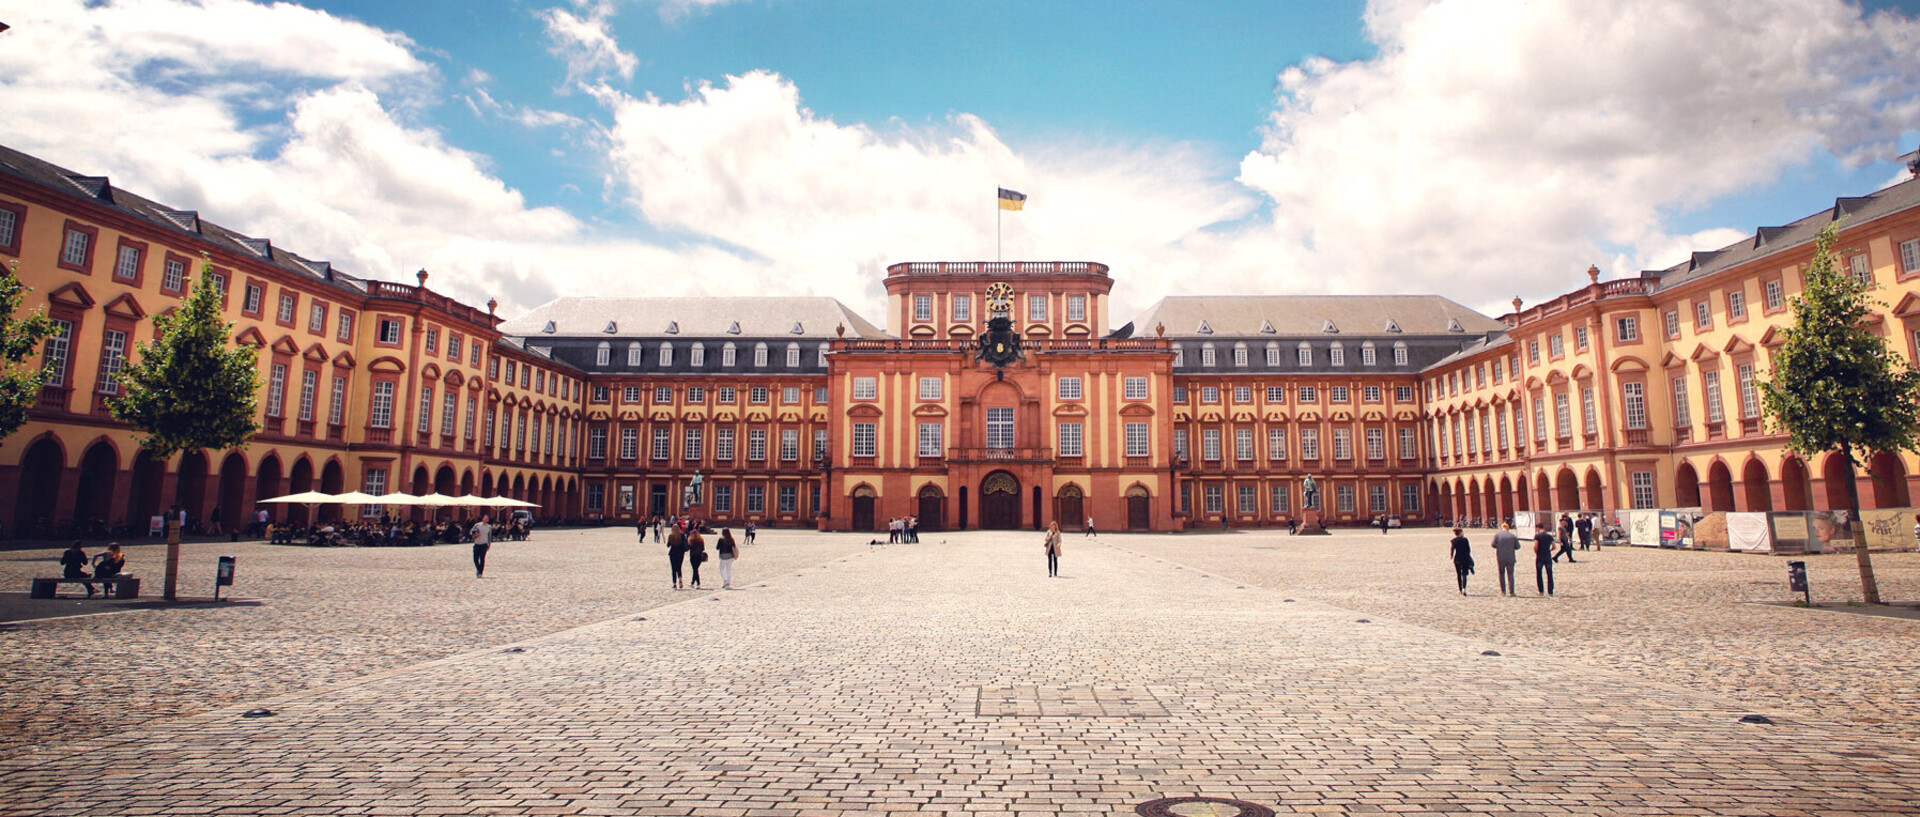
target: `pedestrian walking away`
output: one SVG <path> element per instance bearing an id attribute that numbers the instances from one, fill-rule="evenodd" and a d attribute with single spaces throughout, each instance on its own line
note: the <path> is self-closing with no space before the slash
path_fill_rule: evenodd
<path id="1" fill-rule="evenodd" d="M 1492 547 L 1495 552 L 1501 592 L 1503 596 L 1515 596 L 1517 590 L 1515 575 L 1518 551 L 1520 544 L 1509 523 L 1502 522 L 1492 541 Z"/>
<path id="2" fill-rule="evenodd" d="M 668 533 L 666 537 L 673 587 L 679 589 L 683 588 L 683 565 L 688 549 L 686 535 L 678 526 L 674 526 Z"/>
<path id="3" fill-rule="evenodd" d="M 1534 547 L 1537 589 L 1541 595 L 1550 596 L 1554 594 L 1554 578 L 1553 573 L 1555 538 L 1551 532 L 1543 529 L 1536 534 Z"/>
<path id="4" fill-rule="evenodd" d="M 1050 524 L 1045 536 L 1044 544 L 1047 557 L 1049 577 L 1057 577 L 1059 558 L 1061 551 L 1061 537 L 1059 531 L 1059 525 L 1056 521 Z"/>
<path id="5" fill-rule="evenodd" d="M 1474 572 L 1474 561 L 1471 554 L 1470 542 L 1463 534 L 1461 528 L 1453 528 L 1454 536 L 1450 543 L 1451 551 L 1451 558 L 1456 570 L 1459 593 L 1463 596 L 1467 595 L 1468 576 Z"/>
<path id="6" fill-rule="evenodd" d="M 490 516 L 482 515 L 478 522 L 473 525 L 470 531 L 472 542 L 472 556 L 477 578 L 483 577 L 488 552 L 490 548 L 493 527 L 490 523 Z"/>
<path id="7" fill-rule="evenodd" d="M 738 548 L 729 528 L 722 528 L 716 546 L 720 576 L 723 590 L 731 590 L 732 568 L 738 557 Z"/>
<path id="8" fill-rule="evenodd" d="M 1575 527 L 1580 545 L 1580 550 L 1585 551 L 1593 545 L 1593 521 L 1590 514 L 1582 514 L 1575 522 Z"/>
<path id="9" fill-rule="evenodd" d="M 697 523 L 689 526 L 686 539 L 690 568 L 690 586 L 695 589 L 701 588 L 700 566 L 707 558 L 705 541 L 700 532 Z"/>

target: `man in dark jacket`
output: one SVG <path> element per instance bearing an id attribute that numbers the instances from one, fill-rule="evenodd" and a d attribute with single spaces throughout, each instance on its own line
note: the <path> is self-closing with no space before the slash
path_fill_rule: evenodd
<path id="1" fill-rule="evenodd" d="M 1556 542 L 1553 533 L 1546 529 L 1541 529 L 1535 535 L 1535 557 L 1537 590 L 1543 595 L 1551 596 L 1554 592 L 1554 578 L 1553 574 L 1554 554 Z"/>

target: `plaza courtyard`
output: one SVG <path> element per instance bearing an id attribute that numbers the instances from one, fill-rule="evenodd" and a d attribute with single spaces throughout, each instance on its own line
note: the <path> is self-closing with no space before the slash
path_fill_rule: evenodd
<path id="1" fill-rule="evenodd" d="M 829 815 L 880 812 L 955 814 L 1128 814 L 1155 798 L 1228 797 L 1284 813 L 1681 814 L 1920 814 L 1920 621 L 1845 608 L 1860 593 L 1851 555 L 1808 557 L 1815 599 L 1841 610 L 1791 608 L 1783 557 L 1613 547 L 1558 565 L 1559 594 L 1539 598 L 1523 558 L 1520 598 L 1496 596 L 1488 531 L 1470 531 L 1481 567 L 1466 598 L 1455 593 L 1444 532 L 1432 529 L 1289 537 L 1283 531 L 1069 536 L 1060 579 L 1048 579 L 1036 532 L 926 533 L 922 544 L 870 547 L 867 536 L 767 530 L 739 562 L 736 591 L 721 592 L 710 562 L 705 592 L 670 589 L 662 545 L 636 545 L 627 528 L 539 531 L 532 542 L 496 544 L 485 579 L 474 578 L 466 548 L 321 549 L 241 543 L 186 545 L 182 596 L 211 596 L 216 555 L 239 556 L 236 603 L 177 605 L 23 598 L 30 576 L 56 574 L 57 549 L 0 552 L 0 576 L 11 617 L 66 615 L 0 624 L 0 814 L 600 814 Z M 1920 553 L 1875 555 L 1884 597 L 1920 601 Z M 163 547 L 137 545 L 128 560 L 156 596 Z M 1239 806 L 1188 802 L 1163 813 L 1235 814 Z"/>

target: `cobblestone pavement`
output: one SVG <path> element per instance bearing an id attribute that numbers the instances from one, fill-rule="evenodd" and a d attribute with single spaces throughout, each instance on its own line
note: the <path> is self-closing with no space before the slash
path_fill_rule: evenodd
<path id="1" fill-rule="evenodd" d="M 0 583 L 14 603 L 57 604 L 84 610 L 129 610 L 117 613 L 0 626 L 0 756 L 32 751 L 51 741 L 120 732 L 151 720 L 261 699 L 594 622 L 692 595 L 670 589 L 664 544 L 635 545 L 630 528 L 538 530 L 529 541 L 496 543 L 490 551 L 487 578 L 476 580 L 466 544 L 413 548 L 314 548 L 247 543 L 187 543 L 182 548 L 180 596 L 211 597 L 217 555 L 237 556 L 237 584 L 229 595 L 261 599 L 260 606 L 159 610 L 118 603 L 25 602 L 30 577 L 59 575 L 59 549 L 0 551 Z M 866 548 L 849 538 L 766 530 L 740 566 L 745 577 L 782 572 Z M 143 577 L 143 596 L 160 597 L 165 545 L 127 546 L 130 573 Z"/>
<path id="2" fill-rule="evenodd" d="M 445 547 L 419 554 L 410 579 L 384 579 L 397 566 L 316 580 L 352 597 L 317 618 L 396 603 L 385 583 L 398 580 L 421 594 L 427 629 L 465 629 L 480 648 L 432 661 L 398 660 L 297 683 L 299 691 L 145 725 L 0 760 L 0 814 L 613 814 L 802 817 L 901 811 L 943 814 L 1124 814 L 1153 797 L 1238 797 L 1288 813 L 1698 814 L 1920 814 L 1920 745 L 1911 732 L 1843 724 L 1845 707 L 1785 688 L 1828 676 L 1874 683 L 1873 666 L 1913 666 L 1917 622 L 1740 604 L 1785 594 L 1752 583 L 1785 571 L 1779 559 L 1612 549 L 1562 569 L 1562 597 L 1496 599 L 1482 571 L 1475 598 L 1453 594 L 1442 535 L 1408 532 L 1304 541 L 1265 534 L 1069 538 L 1062 579 L 1047 579 L 1035 533 L 970 533 L 869 551 L 842 537 L 801 534 L 748 555 L 760 559 L 741 592 L 674 595 L 615 580 L 616 602 L 571 602 L 565 573 L 533 571 L 478 583 L 439 563 L 461 554 Z M 107 617 L 123 629 L 139 615 L 187 648 L 216 628 L 186 622 L 200 610 Z M 1689 666 L 1728 675 L 1756 662 L 1784 665 L 1768 682 L 1727 690 L 1686 677 Z M 1891 597 L 1911 596 L 1916 563 L 1902 553 L 1878 560 Z M 81 619 L 31 625 L 0 635 L 16 657 L 29 630 L 87 626 Z M 1818 557 L 1813 574 L 1841 594 L 1839 561 Z M 621 614 L 557 632 L 571 617 L 611 608 Z M 582 533 L 581 553 L 625 551 Z M 322 638 L 332 652 L 307 661 L 347 661 L 352 653 Z M 1877 717 L 1912 724 L 1906 710 L 1889 705 Z M 240 718 L 250 706 L 273 708 L 274 718 Z M 1772 725 L 1740 723 L 1748 712 L 1771 715 Z M 309 635 L 291 631 L 284 646 L 296 650 Z M 1549 631 L 1584 624 L 1580 639 Z"/>

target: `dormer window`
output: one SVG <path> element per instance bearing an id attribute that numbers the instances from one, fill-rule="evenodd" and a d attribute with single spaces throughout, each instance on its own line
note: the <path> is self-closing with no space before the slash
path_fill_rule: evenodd
<path id="1" fill-rule="evenodd" d="M 1236 343 L 1233 352 L 1233 364 L 1237 367 L 1247 367 L 1249 363 L 1248 349 L 1245 343 Z"/>
<path id="2" fill-rule="evenodd" d="M 611 345 L 607 342 L 600 342 L 597 347 L 596 354 L 596 365 L 604 367 L 610 365 L 611 351 Z"/>
<path id="3" fill-rule="evenodd" d="M 1377 365 L 1377 354 L 1375 346 L 1370 342 L 1364 342 L 1361 348 L 1361 362 L 1363 366 L 1373 366 Z"/>
<path id="4" fill-rule="evenodd" d="M 721 365 L 724 367 L 731 367 L 737 364 L 737 351 L 735 345 L 731 342 L 725 342 L 722 348 L 722 358 Z"/>
<path id="5" fill-rule="evenodd" d="M 643 357 L 642 347 L 638 342 L 629 343 L 627 357 L 627 365 L 630 367 L 638 367 L 642 365 Z"/>
<path id="6" fill-rule="evenodd" d="M 1329 355 L 1329 362 L 1331 366 L 1344 366 L 1344 348 L 1341 343 L 1335 342 L 1330 346 Z"/>
<path id="7" fill-rule="evenodd" d="M 1297 349 L 1297 361 L 1299 366 L 1304 367 L 1312 367 L 1312 354 L 1310 345 L 1305 342 L 1301 342 Z"/>
<path id="8" fill-rule="evenodd" d="M 1404 366 L 1408 365 L 1408 352 L 1406 344 L 1402 342 L 1395 342 L 1393 349 L 1394 366 Z"/>
<path id="9" fill-rule="evenodd" d="M 817 348 L 817 365 L 822 368 L 826 368 L 828 364 L 829 343 L 820 343 Z"/>
<path id="10" fill-rule="evenodd" d="M 689 353 L 689 365 L 696 367 L 704 367 L 704 345 L 696 343 L 690 346 Z"/>
<path id="11" fill-rule="evenodd" d="M 798 368 L 800 365 L 801 353 L 801 348 L 799 344 L 795 343 L 791 343 L 787 346 L 786 353 L 786 366 L 789 368 Z"/>
<path id="12" fill-rule="evenodd" d="M 1184 347 L 1177 344 L 1172 346 L 1173 358 L 1173 367 L 1184 367 Z"/>
<path id="13" fill-rule="evenodd" d="M 768 345 L 763 342 L 755 344 L 753 366 L 763 368 L 768 365 Z"/>
<path id="14" fill-rule="evenodd" d="M 659 348 L 658 366 L 662 367 L 670 367 L 673 363 L 673 344 L 666 342 L 662 342 Z"/>
<path id="15" fill-rule="evenodd" d="M 1217 365 L 1215 349 L 1211 343 L 1201 345 L 1201 365 L 1204 367 L 1213 367 Z"/>
<path id="16" fill-rule="evenodd" d="M 1270 342 L 1266 344 L 1265 350 L 1266 356 L 1266 365 L 1269 367 L 1278 367 L 1280 364 L 1280 348 L 1277 342 Z"/>

